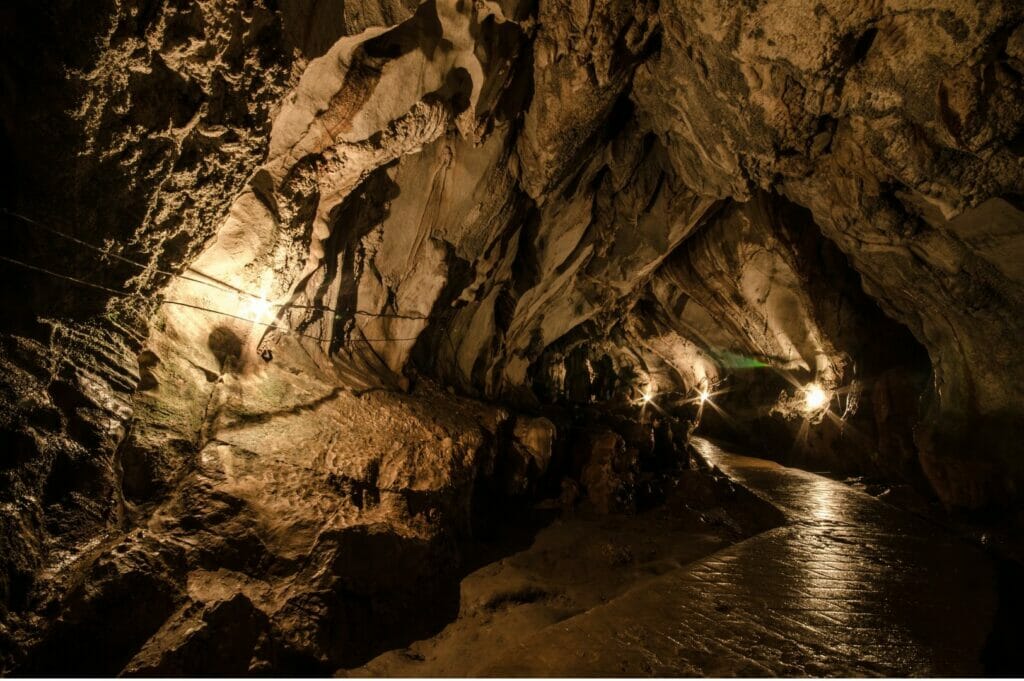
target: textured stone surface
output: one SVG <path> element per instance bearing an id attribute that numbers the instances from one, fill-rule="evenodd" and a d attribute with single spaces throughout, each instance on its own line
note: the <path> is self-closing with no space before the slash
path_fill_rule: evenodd
<path id="1" fill-rule="evenodd" d="M 475 495 L 499 455 L 497 433 L 508 413 L 448 396 L 445 415 L 433 409 L 439 393 L 426 386 L 411 397 L 376 391 L 360 397 L 273 365 L 256 377 L 223 376 L 212 384 L 196 454 L 181 469 L 155 503 L 124 501 L 130 532 L 112 535 L 70 563 L 41 578 L 32 596 L 47 615 L 12 619 L 25 657 L 17 656 L 15 670 L 36 673 L 150 674 L 249 673 L 264 669 L 288 669 L 322 673 L 380 651 L 432 626 L 431 621 L 458 607 L 452 581 L 459 557 L 453 540 L 472 531 Z M 50 654 L 68 648 L 69 655 Z"/>
<path id="2" fill-rule="evenodd" d="M 812 229 L 835 243 L 883 310 L 908 328 L 930 357 L 934 388 L 916 441 L 925 474 L 945 502 L 972 508 L 1016 499 L 1018 461 L 1000 441 L 1019 424 L 1021 397 L 1012 346 L 1018 336 L 1021 167 L 1016 151 L 1020 124 L 1019 7 L 951 2 L 922 9 L 896 2 L 850 11 L 824 3 L 655 5 L 603 1 L 590 7 L 546 2 L 533 9 L 513 3 L 456 4 L 246 5 L 219 4 L 142 11 L 129 5 L 96 10 L 96 25 L 114 26 L 107 42 L 62 54 L 87 101 L 69 120 L 43 117 L 88 155 L 120 161 L 119 176 L 77 160 L 68 169 L 83 187 L 99 176 L 132 201 L 110 201 L 135 213 L 110 219 L 118 234 L 79 213 L 100 210 L 90 196 L 74 200 L 81 235 L 131 237 L 129 253 L 173 269 L 187 262 L 200 272 L 276 301 L 272 316 L 321 341 L 306 345 L 355 370 L 364 384 L 393 383 L 414 362 L 466 390 L 529 403 L 535 382 L 581 343 L 664 383 L 690 391 L 701 379 L 730 373 L 721 352 L 769 357 L 773 365 L 840 385 L 850 377 L 839 365 L 863 362 L 851 325 L 823 325 L 823 317 L 864 306 L 844 294 L 823 302 L 798 251 L 781 278 L 763 271 L 771 261 L 742 250 L 731 257 L 749 261 L 752 272 L 695 290 L 655 273 L 666 259 L 702 248 L 685 238 L 705 223 L 729 233 L 739 209 L 766 245 L 781 236 L 771 209 L 722 207 L 722 202 L 804 206 Z M 680 288 L 704 306 L 716 296 L 732 299 L 725 327 L 765 320 L 774 338 L 715 337 L 713 326 L 683 310 L 688 329 L 662 346 L 624 354 L 620 347 L 649 331 L 626 322 L 638 299 L 679 306 Z M 246 302 L 231 292 L 178 279 L 166 291 L 167 297 L 224 311 Z M 195 323 L 195 310 L 163 307 L 155 326 L 181 326 L 187 344 L 201 347 L 220 317 Z M 23 188 L 14 195 L 35 216 L 67 223 L 72 214 L 38 203 L 41 190 Z M 129 155 L 163 135 L 169 140 L 171 171 Z M 19 158 L 45 163 L 60 152 L 29 153 L 34 138 L 9 137 Z M 985 432 L 982 457 L 965 456 L 967 432 Z M 201 173 L 182 163 L 211 164 L 218 153 L 232 159 Z M 276 340 L 259 332 L 246 341 L 250 350 Z M 198 135 L 209 146 L 192 150 L 187 141 Z M 111 283 L 136 273 L 104 274 Z M 103 111 L 130 112 L 114 120 Z"/>

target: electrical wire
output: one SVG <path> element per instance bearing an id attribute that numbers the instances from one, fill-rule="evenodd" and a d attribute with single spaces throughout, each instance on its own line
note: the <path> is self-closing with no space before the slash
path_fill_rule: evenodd
<path id="1" fill-rule="evenodd" d="M 34 271 L 50 276 L 109 293 L 122 298 L 131 298 L 141 300 L 148 300 L 140 294 L 115 289 L 96 283 L 59 273 L 5 256 L 0 255 L 0 260 Z M 285 334 L 297 335 L 323 342 L 325 338 L 308 334 L 277 325 L 258 321 L 230 313 L 176 300 L 162 299 L 156 302 L 162 305 L 175 305 L 220 315 L 277 330 Z M 379 342 L 405 342 L 418 340 L 418 336 L 409 338 L 366 338 L 346 339 L 340 342 L 344 344 L 362 342 L 366 343 Z"/>
<path id="2" fill-rule="evenodd" d="M 65 275 L 53 272 L 37 266 L 26 263 L 4 256 L 0 255 L 1 260 L 17 265 L 21 267 L 75 283 L 121 296 L 135 296 L 138 294 L 131 294 L 124 291 L 114 289 L 98 284 L 79 279 L 69 275 Z"/>
<path id="3" fill-rule="evenodd" d="M 230 292 L 260 300 L 265 300 L 263 296 L 251 293 L 233 285 L 210 276 L 190 266 L 185 269 L 208 279 L 199 279 L 183 274 L 179 274 L 139 262 L 118 254 L 28 217 L 3 207 L 3 213 L 55 235 L 99 253 L 104 256 L 116 259 L 144 271 L 152 270 L 157 273 L 213 288 L 222 292 Z M 352 314 L 382 318 L 393 318 L 413 320 L 431 320 L 431 316 L 420 316 L 391 313 L 379 313 L 357 310 Z M 291 303 L 271 303 L 280 308 L 289 307 L 295 309 L 310 309 L 338 314 L 339 310 L 328 306 Z"/>

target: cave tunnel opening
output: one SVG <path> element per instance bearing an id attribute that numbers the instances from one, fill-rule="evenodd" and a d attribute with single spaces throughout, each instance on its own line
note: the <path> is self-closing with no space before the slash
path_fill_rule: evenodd
<path id="1" fill-rule="evenodd" d="M 818 2 L 762 3 L 596 2 L 165 2 L 14 3 L 0 11 L 0 149 L 16 171 L 0 191 L 0 405 L 0 675 L 269 676 L 931 676 L 1020 674 L 1024 500 L 1024 365 L 1018 361 L 1024 313 L 1023 8 L 1009 0 L 909 14 L 878 6 L 854 11 Z"/>

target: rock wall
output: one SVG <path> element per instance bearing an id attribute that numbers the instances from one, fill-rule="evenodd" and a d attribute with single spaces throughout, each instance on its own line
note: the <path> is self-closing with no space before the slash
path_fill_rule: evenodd
<path id="1" fill-rule="evenodd" d="M 810 209 L 824 236 L 841 248 L 864 278 L 864 287 L 929 350 L 935 376 L 935 396 L 919 440 L 924 467 L 936 489 L 947 501 L 972 506 L 986 497 L 1016 497 L 1021 461 L 999 444 L 1016 426 L 1022 400 L 1019 364 L 1003 354 L 1019 336 L 1020 276 L 1014 269 L 1022 249 L 1020 230 L 999 224 L 1020 224 L 1021 157 L 1020 8 L 1010 5 L 949 2 L 924 6 L 901 2 L 863 5 L 852 11 L 845 3 L 765 3 L 753 9 L 712 2 L 662 9 L 665 43 L 658 59 L 649 62 L 636 78 L 636 96 L 653 129 L 666 140 L 673 166 L 690 185 L 742 199 L 755 187 L 773 189 Z M 1010 479 L 994 472 L 1013 470 Z"/>
<path id="2" fill-rule="evenodd" d="M 56 273 L 48 274 L 5 260 L 3 269 L 3 436 L 2 531 L 0 541 L 0 611 L 27 609 L 40 571 L 67 563 L 95 545 L 100 535 L 125 523 L 117 448 L 132 426 L 133 398 L 140 372 L 136 357 L 148 332 L 146 320 L 153 313 L 152 294 L 168 282 L 163 272 L 177 271 L 195 257 L 215 222 L 264 150 L 271 112 L 285 92 L 293 58 L 282 38 L 282 16 L 260 3 L 217 2 L 204 4 L 123 2 L 39 4 L 19 1 L 3 9 L 3 150 L 17 168 L 3 188 L 4 256 Z M 111 253 L 106 256 L 82 244 L 82 240 Z M 0 636 L 6 643 L 14 629 L 6 626 Z"/>

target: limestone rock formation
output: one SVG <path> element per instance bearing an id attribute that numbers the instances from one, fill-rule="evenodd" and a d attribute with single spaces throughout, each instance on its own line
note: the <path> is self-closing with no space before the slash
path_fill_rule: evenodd
<path id="1" fill-rule="evenodd" d="M 472 535 L 491 504 L 567 486 L 604 511 L 629 509 L 642 464 L 696 422 L 799 464 L 899 480 L 947 507 L 1020 527 L 1024 469 L 1016 437 L 1024 428 L 1024 364 L 1017 360 L 1024 319 L 1024 6 L 1013 0 L 883 0 L 853 5 L 838 0 L 480 1 L 114 0 L 83 4 L 18 1 L 1 12 L 2 151 L 15 172 L 4 186 L 0 355 L 0 672 L 97 674 L 324 673 L 359 664 L 437 625 L 408 613 L 458 609 L 452 578 L 460 539 Z M 604 406 L 607 423 L 588 431 L 590 458 L 569 476 L 574 417 Z M 648 421 L 659 410 L 678 419 L 671 438 Z M 609 425 L 627 407 L 641 421 Z"/>

